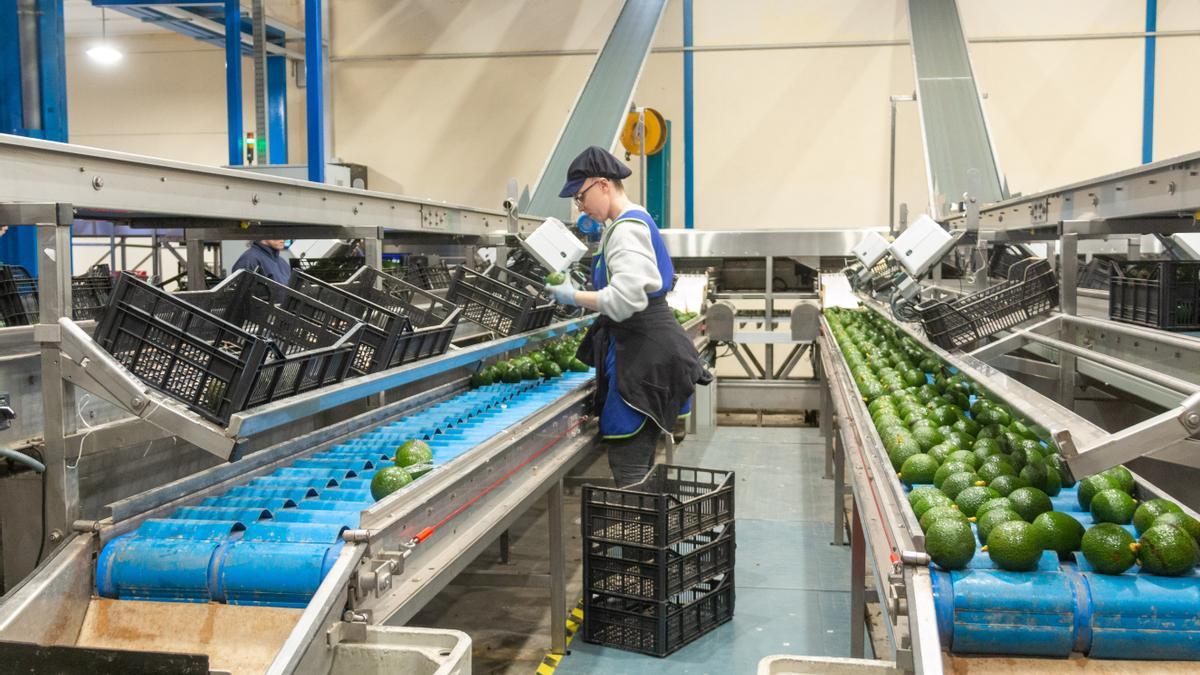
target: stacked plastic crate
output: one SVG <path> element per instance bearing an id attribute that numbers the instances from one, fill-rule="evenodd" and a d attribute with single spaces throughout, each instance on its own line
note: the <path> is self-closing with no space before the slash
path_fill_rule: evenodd
<path id="1" fill-rule="evenodd" d="M 582 494 L 582 528 L 584 571 L 584 636 L 585 641 L 658 656 L 668 655 L 732 618 L 735 607 L 734 472 L 658 464 L 642 482 L 625 489 L 584 486 Z"/>

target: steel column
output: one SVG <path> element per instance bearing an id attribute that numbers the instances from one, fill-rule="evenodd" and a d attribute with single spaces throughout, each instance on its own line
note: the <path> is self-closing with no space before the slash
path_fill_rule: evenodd
<path id="1" fill-rule="evenodd" d="M 322 0 L 305 0 L 305 45 L 308 175 L 311 182 L 325 183 L 325 157 L 326 153 L 324 127 L 325 112 L 324 107 L 324 65 L 322 33 Z"/>
<path id="2" fill-rule="evenodd" d="M 560 476 L 555 481 L 547 494 L 549 530 L 550 562 L 551 621 L 552 653 L 559 654 L 566 654 L 566 569 L 563 532 L 563 482 Z"/>
<path id="3" fill-rule="evenodd" d="M 186 241 L 187 287 L 189 291 L 207 289 L 204 271 L 205 265 L 203 256 L 204 250 L 204 241 L 201 239 L 188 237 Z"/>
<path id="4" fill-rule="evenodd" d="M 855 503 L 852 512 L 852 526 L 850 582 L 851 600 L 850 651 L 853 657 L 863 656 L 865 643 L 865 581 L 866 569 L 865 564 L 866 544 L 857 503 Z"/>
<path id="5" fill-rule="evenodd" d="M 693 0 L 683 0 L 683 95 L 684 117 L 684 191 L 685 229 L 693 229 L 695 224 L 694 179 L 695 175 L 694 160 L 694 139 L 695 135 L 694 112 L 694 54 L 691 49 L 694 40 L 693 11 Z"/>
<path id="6" fill-rule="evenodd" d="M 1061 290 L 1060 307 L 1064 316 L 1077 314 L 1078 235 L 1073 233 L 1062 234 L 1060 242 L 1060 286 Z M 1059 350 L 1059 403 L 1069 409 L 1074 409 L 1077 369 L 1076 356 L 1064 350 Z M 1062 337 L 1065 342 L 1074 344 L 1075 328 L 1070 324 L 1065 322 L 1062 326 Z"/>
<path id="7" fill-rule="evenodd" d="M 244 135 L 242 109 L 241 36 L 241 16 L 239 0 L 225 0 L 225 49 L 228 158 L 230 166 L 238 166 L 243 164 L 242 140 Z"/>
<path id="8" fill-rule="evenodd" d="M 845 450 L 839 437 L 835 434 L 831 436 L 833 446 L 834 468 L 833 476 L 834 482 L 834 500 L 833 545 L 840 546 L 844 544 L 845 516 Z"/>
<path id="9" fill-rule="evenodd" d="M 71 305 L 70 224 L 40 223 L 37 227 L 38 246 L 41 273 L 38 280 L 40 329 L 49 328 L 53 334 L 42 334 L 41 349 L 42 401 L 44 413 L 44 462 L 46 466 L 46 485 L 44 542 L 45 550 L 50 551 L 69 531 L 69 524 L 80 517 L 77 467 L 78 459 L 66 457 L 66 435 L 74 431 L 75 410 L 74 391 L 63 380 L 60 365 L 60 349 L 56 331 L 58 319 L 69 312 Z"/>
<path id="10" fill-rule="evenodd" d="M 774 303 L 773 290 L 774 266 L 774 257 L 768 254 L 765 259 L 765 282 L 764 331 L 773 332 L 775 328 L 773 318 Z M 768 341 L 765 347 L 764 379 L 774 379 L 774 345 Z"/>

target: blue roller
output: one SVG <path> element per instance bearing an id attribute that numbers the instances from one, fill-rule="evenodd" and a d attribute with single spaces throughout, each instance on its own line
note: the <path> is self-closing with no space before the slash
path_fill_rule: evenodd
<path id="1" fill-rule="evenodd" d="M 1038 572 L 1022 573 L 999 570 L 969 570 L 949 572 L 934 571 L 933 582 L 939 629 L 944 645 L 954 652 L 1067 657 L 1075 644 L 1075 596 L 1072 586 L 1064 574 L 1057 572 Z"/>
<path id="2" fill-rule="evenodd" d="M 332 478 L 285 477 L 271 476 L 262 476 L 251 480 L 248 485 L 252 487 L 275 488 L 311 488 L 319 491 L 329 488 L 336 488 L 339 484 L 339 480 Z"/>
<path id="3" fill-rule="evenodd" d="M 169 517 L 173 519 L 200 520 L 235 521 L 248 525 L 259 520 L 272 518 L 272 513 L 269 509 L 255 508 L 221 507 L 204 506 L 181 507 Z"/>
<path id="4" fill-rule="evenodd" d="M 1110 659 L 1124 659 L 1134 657 L 1141 660 L 1200 660 L 1200 576 L 1195 573 L 1182 577 L 1163 577 L 1137 573 L 1136 569 L 1121 575 L 1106 575 L 1093 572 L 1085 561 L 1080 561 L 1080 574 L 1090 592 L 1089 603 L 1090 612 L 1084 621 L 1091 639 L 1086 651 L 1091 658 Z"/>
<path id="5" fill-rule="evenodd" d="M 308 458 L 298 460 L 292 464 L 298 468 L 350 469 L 355 471 L 374 468 L 374 462 L 364 459 L 362 460 L 350 461 L 340 458 L 316 459 L 318 458 Z"/>
<path id="6" fill-rule="evenodd" d="M 269 510 L 273 512 L 285 508 L 293 508 L 297 506 L 297 502 L 291 499 L 266 497 L 235 497 L 226 495 L 206 498 L 201 502 L 201 506 L 245 508 L 259 508 Z"/>
<path id="7" fill-rule="evenodd" d="M 357 510 L 350 511 L 342 510 L 331 510 L 325 511 L 317 510 L 287 509 L 279 513 L 275 518 L 276 522 L 291 523 L 319 523 L 336 524 L 346 527 L 356 526 L 359 522 L 361 512 Z"/>
<path id="8" fill-rule="evenodd" d="M 112 598 L 190 602 L 209 602 L 212 598 L 209 581 L 212 568 L 224 548 L 244 531 L 245 526 L 237 521 L 173 520 L 148 520 L 133 532 L 117 538 L 104 547 L 97 560 L 95 579 L 97 591 L 101 596 Z"/>
<path id="9" fill-rule="evenodd" d="M 266 500 L 275 499 L 290 500 L 297 503 L 306 499 L 318 497 L 319 493 L 316 489 L 303 487 L 289 488 L 263 488 L 247 486 L 239 486 L 229 490 L 226 495 L 232 497 L 242 497 L 262 499 Z"/>
<path id="10" fill-rule="evenodd" d="M 272 541 L 238 541 L 229 545 L 220 560 L 215 576 L 215 597 L 230 604 L 305 607 L 335 561 L 343 546 L 341 541 L 333 544 L 295 543 Z"/>
<path id="11" fill-rule="evenodd" d="M 311 469 L 292 467 L 285 467 L 277 470 L 271 474 L 276 477 L 287 478 L 296 478 L 300 477 L 311 478 L 331 478 L 339 480 L 356 477 L 356 473 L 351 470 L 329 469 Z"/>

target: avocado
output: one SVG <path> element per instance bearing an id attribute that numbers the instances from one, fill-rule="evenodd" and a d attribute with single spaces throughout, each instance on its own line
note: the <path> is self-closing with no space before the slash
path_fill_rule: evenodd
<path id="1" fill-rule="evenodd" d="M 934 475 L 940 466 L 936 460 L 924 454 L 916 454 L 905 459 L 898 474 L 899 478 L 907 484 L 928 484 L 933 482 Z"/>
<path id="2" fill-rule="evenodd" d="M 995 509 L 1012 510 L 1012 503 L 1007 497 L 998 497 L 987 500 L 977 508 L 975 515 L 976 520 L 980 519 L 987 512 Z"/>
<path id="3" fill-rule="evenodd" d="M 1013 520 L 996 524 L 987 536 L 987 551 L 992 560 L 999 568 L 1010 571 L 1031 571 L 1037 568 L 1043 550 L 1040 536 L 1030 523 L 1019 520 Z"/>
<path id="4" fill-rule="evenodd" d="M 1156 524 L 1147 529 L 1141 536 L 1138 542 L 1138 557 L 1143 571 L 1162 576 L 1178 576 L 1191 571 L 1197 564 L 1196 542 L 1184 529 L 1170 524 Z"/>
<path id="5" fill-rule="evenodd" d="M 1014 491 L 1021 488 L 1029 487 L 1029 482 L 1018 476 L 1005 474 L 998 477 L 989 483 L 989 487 L 991 487 L 995 490 L 1002 496 L 1008 496 Z"/>
<path id="6" fill-rule="evenodd" d="M 994 508 L 977 517 L 976 526 L 978 536 L 981 543 L 986 543 L 992 529 L 996 526 L 1002 523 L 1012 521 L 1022 520 L 1021 516 L 1015 511 L 1008 509 Z"/>
<path id="7" fill-rule="evenodd" d="M 972 472 L 964 472 L 949 475 L 943 482 L 940 488 L 943 493 L 952 500 L 955 499 L 960 492 L 968 487 L 983 484 L 978 475 Z"/>
<path id="8" fill-rule="evenodd" d="M 1093 526 L 1086 531 L 1081 539 L 1080 550 L 1086 559 L 1097 572 L 1104 574 L 1122 574 L 1135 564 L 1137 546 L 1133 536 L 1121 526 L 1111 523 L 1102 523 Z"/>
<path id="9" fill-rule="evenodd" d="M 1080 482 L 1077 497 L 1079 505 L 1083 511 L 1090 511 L 1090 506 L 1092 498 L 1099 492 L 1109 489 L 1119 489 L 1118 483 L 1113 479 L 1102 474 L 1098 474 L 1087 477 Z"/>
<path id="10" fill-rule="evenodd" d="M 937 506 L 926 511 L 918 521 L 923 532 L 927 531 L 932 523 L 938 519 L 947 518 L 964 521 L 967 521 L 967 517 L 963 513 L 953 506 Z"/>
<path id="11" fill-rule="evenodd" d="M 1036 517 L 1032 524 L 1035 531 L 1040 538 L 1042 547 L 1047 550 L 1053 550 L 1063 556 L 1079 549 L 1085 529 L 1081 523 L 1073 517 L 1064 513 L 1051 511 L 1040 514 Z"/>
<path id="12" fill-rule="evenodd" d="M 404 468 L 397 466 L 385 466 L 374 474 L 370 486 L 372 497 L 377 501 L 402 488 L 412 482 L 412 478 Z"/>
<path id="13" fill-rule="evenodd" d="M 958 461 L 948 460 L 946 463 L 942 464 L 934 474 L 933 483 L 934 486 L 940 488 L 948 477 L 956 473 L 965 472 L 970 473 L 974 469 L 969 465 Z"/>
<path id="14" fill-rule="evenodd" d="M 940 567 L 947 570 L 963 569 L 974 556 L 976 548 L 971 527 L 967 522 L 950 518 L 942 518 L 933 521 L 925 533 L 925 549 L 931 560 Z"/>
<path id="15" fill-rule="evenodd" d="M 981 479 L 989 483 L 1004 475 L 1015 476 L 1016 472 L 1010 463 L 999 457 L 994 456 L 989 458 L 981 464 L 977 472 Z"/>
<path id="16" fill-rule="evenodd" d="M 960 508 L 958 509 L 968 517 L 972 517 L 976 516 L 978 508 L 985 502 L 1000 497 L 999 493 L 989 487 L 983 486 L 971 486 L 962 490 L 955 499 L 955 504 Z"/>
<path id="17" fill-rule="evenodd" d="M 1139 535 L 1151 527 L 1156 519 L 1160 516 L 1167 513 L 1182 513 L 1182 509 L 1176 504 L 1170 500 L 1158 498 L 1146 501 L 1139 505 L 1135 511 L 1132 521 Z"/>
<path id="18" fill-rule="evenodd" d="M 1023 487 L 1012 491 L 1008 496 L 1013 505 L 1013 509 L 1027 522 L 1032 522 L 1039 514 L 1053 510 L 1050 498 L 1042 490 L 1032 487 Z"/>
<path id="19" fill-rule="evenodd" d="M 1105 522 L 1119 524 L 1131 524 L 1136 508 L 1136 502 L 1124 491 L 1117 489 L 1107 489 L 1096 494 L 1093 498 L 1090 506 L 1090 510 L 1096 523 Z"/>
<path id="20" fill-rule="evenodd" d="M 1200 543 L 1200 521 L 1185 513 L 1167 512 L 1157 517 L 1154 521 L 1152 526 L 1162 524 L 1167 524 L 1174 525 L 1183 529 L 1196 541 Z"/>
<path id="21" fill-rule="evenodd" d="M 1132 494 L 1135 488 L 1135 481 L 1130 471 L 1122 465 L 1118 465 L 1101 473 L 1116 481 L 1119 489 L 1127 493 Z"/>

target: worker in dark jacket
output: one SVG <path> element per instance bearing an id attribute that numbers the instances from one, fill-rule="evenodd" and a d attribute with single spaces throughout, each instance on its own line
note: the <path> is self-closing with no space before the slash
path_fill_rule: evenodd
<path id="1" fill-rule="evenodd" d="M 281 284 L 288 284 L 291 274 L 290 262 L 280 254 L 286 247 L 286 240 L 261 240 L 255 242 L 238 258 L 233 267 L 234 271 L 244 269 L 257 272 Z"/>
<path id="2" fill-rule="evenodd" d="M 645 208 L 628 200 L 622 182 L 632 171 L 604 149 L 592 146 L 579 155 L 570 166 L 566 183 L 558 196 L 573 198 L 579 209 L 604 227 L 600 248 L 593 262 L 592 291 L 577 290 L 569 282 L 548 288 L 559 303 L 595 310 L 601 314 L 587 333 L 577 357 L 597 369 L 597 388 L 594 409 L 599 416 L 600 433 L 606 442 L 610 467 L 618 487 L 626 487 L 641 480 L 653 465 L 658 438 L 674 429 L 677 418 L 690 414 L 691 398 L 696 384 L 707 384 L 713 380 L 665 300 L 674 283 L 674 270 L 670 255 L 655 223 Z"/>

